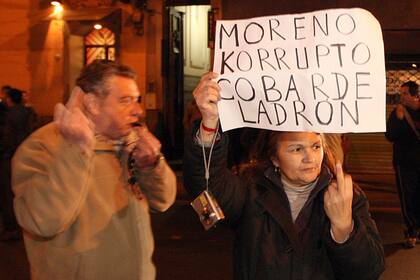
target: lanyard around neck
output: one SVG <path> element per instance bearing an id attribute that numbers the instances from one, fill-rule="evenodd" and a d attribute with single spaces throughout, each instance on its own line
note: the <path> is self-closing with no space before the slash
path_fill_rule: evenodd
<path id="1" fill-rule="evenodd" d="M 219 125 L 219 123 L 217 123 L 216 130 L 213 136 L 209 153 L 208 161 L 207 159 L 205 151 L 203 138 L 202 133 L 202 126 L 200 123 L 200 137 L 202 150 L 203 156 L 203 160 L 205 171 L 206 189 L 208 192 L 209 184 L 209 179 L 210 175 L 209 171 L 210 169 L 210 165 L 212 153 L 215 143 L 217 136 Z"/>

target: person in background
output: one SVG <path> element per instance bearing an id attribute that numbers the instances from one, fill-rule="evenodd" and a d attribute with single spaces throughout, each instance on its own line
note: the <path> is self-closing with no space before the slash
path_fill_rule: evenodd
<path id="1" fill-rule="evenodd" d="M 40 121 L 36 112 L 33 107 L 33 105 L 30 100 L 30 93 L 27 91 L 22 91 L 22 95 L 23 103 L 28 112 L 29 115 L 28 120 L 28 127 L 29 131 L 33 132 L 41 126 Z"/>
<path id="2" fill-rule="evenodd" d="M 0 177 L 2 197 L 2 213 L 5 230 L 0 236 L 0 241 L 11 241 L 21 239 L 13 209 L 13 194 L 11 188 L 11 160 L 17 148 L 30 133 L 28 126 L 30 116 L 29 112 L 22 102 L 22 91 L 15 88 L 7 88 L 5 102 L 8 108 L 5 117 L 0 144 L 2 148 L 1 161 Z"/>
<path id="3" fill-rule="evenodd" d="M 304 280 L 347 279 L 378 279 L 384 268 L 384 253 L 376 226 L 368 211 L 368 201 L 362 191 L 354 185 L 350 176 L 344 173 L 340 162 L 335 165 L 326 147 L 321 134 L 310 132 L 291 132 L 265 131 L 259 135 L 256 145 L 259 156 L 254 165 L 238 175 L 233 174 L 227 167 L 227 157 L 228 137 L 218 129 L 218 116 L 217 104 L 220 99 L 220 87 L 213 79 L 218 76 L 214 72 L 203 76 L 200 83 L 194 91 L 194 96 L 202 116 L 201 123 L 197 123 L 190 136 L 184 151 L 184 182 L 188 191 L 197 196 L 206 186 L 202 146 L 206 147 L 207 155 L 212 154 L 209 175 L 209 190 L 218 202 L 226 217 L 225 222 L 235 230 L 236 235 L 234 247 L 234 279 L 300 279 Z"/>
<path id="4" fill-rule="evenodd" d="M 396 183 L 398 190 L 402 212 L 406 228 L 404 246 L 407 248 L 414 248 L 417 242 L 420 226 L 420 205 L 419 201 L 420 197 L 420 104 L 418 92 L 418 85 L 412 81 L 404 83 L 401 87 L 400 102 L 391 113 L 387 121 L 387 130 L 385 134 L 386 138 L 393 143 L 393 162 L 396 178 Z"/>
<path id="5" fill-rule="evenodd" d="M 7 91 L 12 88 L 8 85 L 3 85 L 0 91 L 0 142 L 2 138 L 3 140 L 3 134 L 4 126 L 7 110 L 7 106 L 5 100 L 7 93 Z M 5 188 L 3 188 L 0 184 L 0 213 L 2 218 L 0 222 L 0 234 L 4 234 L 3 233 L 5 229 L 4 224 L 3 218 L 4 220 L 5 211 L 7 211 L 6 207 L 5 206 Z M 2 161 L 3 149 L 3 147 L 0 143 L 0 161 Z M 2 175 L 0 169 L 0 183 L 2 179 L 1 177 Z"/>
<path id="6" fill-rule="evenodd" d="M 23 91 L 22 94 L 23 100 L 23 104 L 27 107 L 32 107 L 33 105 L 30 100 L 31 98 L 30 93 L 27 91 Z"/>
<path id="7" fill-rule="evenodd" d="M 8 85 L 3 85 L 0 92 L 0 140 L 2 137 L 3 129 L 5 121 L 6 114 L 7 112 L 7 107 L 6 100 L 7 92 L 12 88 Z M 2 149 L 0 146 L 0 154 L 2 150 Z"/>
<path id="8" fill-rule="evenodd" d="M 108 61 L 96 60 L 82 70 L 66 106 L 56 104 L 53 122 L 35 131 L 18 149 L 13 159 L 13 190 L 15 194 L 14 204 L 17 219 L 24 232 L 25 245 L 33 279 L 139 279 L 144 280 L 155 279 L 155 268 L 151 259 L 154 245 L 149 210 L 165 211 L 173 204 L 176 193 L 176 177 L 160 152 L 162 144 L 143 126 L 138 126 L 142 110 L 138 101 L 140 94 L 135 80 L 137 76 L 129 67 Z"/>

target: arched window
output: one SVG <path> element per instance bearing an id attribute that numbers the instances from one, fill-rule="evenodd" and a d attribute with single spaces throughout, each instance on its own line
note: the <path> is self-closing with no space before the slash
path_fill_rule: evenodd
<path id="1" fill-rule="evenodd" d="M 115 34 L 110 30 L 104 27 L 98 30 L 94 29 L 88 34 L 85 37 L 84 44 L 85 42 L 85 64 L 87 65 L 96 59 L 107 59 L 105 60 L 115 61 L 116 51 Z"/>

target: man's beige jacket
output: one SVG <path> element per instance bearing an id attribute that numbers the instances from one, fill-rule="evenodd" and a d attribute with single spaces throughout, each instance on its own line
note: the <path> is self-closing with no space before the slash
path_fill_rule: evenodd
<path id="1" fill-rule="evenodd" d="M 139 187 L 128 184 L 128 151 L 120 150 L 110 143 L 97 136 L 93 155 L 85 155 L 78 146 L 67 142 L 61 136 L 55 124 L 51 123 L 32 134 L 19 148 L 13 159 L 12 185 L 15 196 L 14 206 L 17 219 L 24 231 L 24 239 L 31 270 L 31 279 L 125 279 L 141 279 L 147 280 L 155 278 L 155 269 L 151 259 L 154 247 L 149 212 L 149 207 L 158 211 L 164 211 L 174 202 L 176 193 L 176 177 L 165 161 L 161 160 L 155 168 L 147 172 L 137 173 Z"/>

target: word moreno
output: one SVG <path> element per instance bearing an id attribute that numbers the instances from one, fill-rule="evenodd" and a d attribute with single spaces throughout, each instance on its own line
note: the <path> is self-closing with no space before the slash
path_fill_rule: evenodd
<path id="1" fill-rule="evenodd" d="M 244 44 L 257 44 L 261 42 L 265 39 L 272 41 L 303 40 L 309 37 L 323 37 L 331 35 L 329 30 L 334 29 L 333 34 L 337 32 L 343 35 L 350 35 L 356 30 L 356 21 L 351 14 L 347 13 L 336 14 L 332 20 L 330 15 L 326 11 L 318 14 L 314 14 L 306 16 L 294 16 L 290 19 L 283 17 L 272 18 L 268 17 L 262 23 L 251 19 L 246 25 L 242 25 L 238 27 L 237 23 L 231 24 L 228 20 L 227 24 L 221 24 L 219 30 L 219 42 L 218 46 L 221 50 L 226 43 L 239 47 Z M 312 32 L 304 32 L 309 27 Z M 287 28 L 292 29 L 291 32 Z M 283 25 L 281 20 L 284 20 Z"/>

